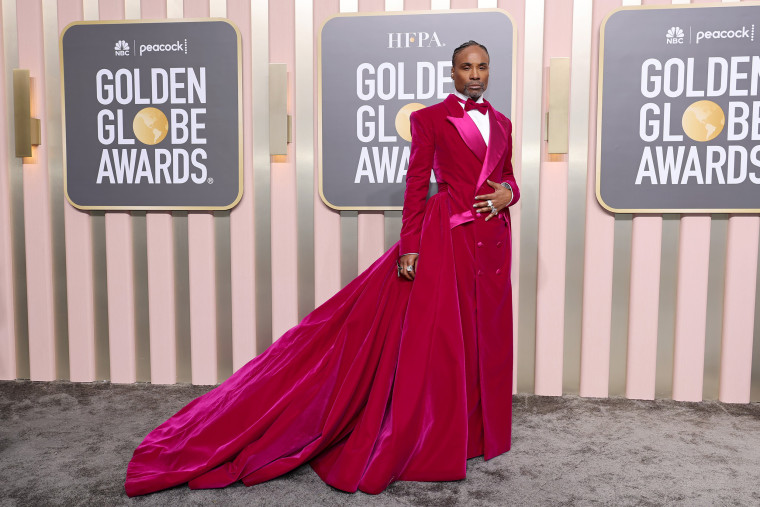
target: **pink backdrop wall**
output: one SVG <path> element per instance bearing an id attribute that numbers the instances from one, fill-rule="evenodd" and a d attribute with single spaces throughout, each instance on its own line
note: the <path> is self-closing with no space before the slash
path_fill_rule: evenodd
<path id="1" fill-rule="evenodd" d="M 254 89 L 260 65 L 254 48 L 267 46 L 268 62 L 288 65 L 288 109 L 294 121 L 312 124 L 314 150 L 307 153 L 307 161 L 318 160 L 317 115 L 297 115 L 296 85 L 309 73 L 315 87 L 310 100 L 317 101 L 316 41 L 324 20 L 342 11 L 377 12 L 389 9 L 430 10 L 431 0 L 298 1 L 198 0 L 3 0 L 3 69 L 0 138 L 0 221 L 0 379 L 136 382 L 214 384 L 242 365 L 298 321 L 298 291 L 311 290 L 318 305 L 341 288 L 341 229 L 346 226 L 338 213 L 321 204 L 314 173 L 313 229 L 313 286 L 298 279 L 299 229 L 296 201 L 298 137 L 288 148 L 288 155 L 269 159 L 271 234 L 264 248 L 271 252 L 272 288 L 264 294 L 256 284 L 256 214 L 254 208 L 256 139 L 255 120 L 269 112 Z M 432 5 L 460 9 L 498 6 L 511 14 L 517 32 L 514 158 L 518 178 L 525 177 L 522 161 L 537 156 L 537 192 L 523 192 L 523 200 L 538 200 L 536 223 L 524 223 L 520 204 L 514 210 L 514 302 L 520 301 L 521 268 L 535 260 L 535 334 L 514 347 L 529 347 L 531 364 L 516 364 L 515 378 L 528 377 L 531 393 L 601 397 L 618 394 L 646 400 L 661 396 L 690 401 L 712 398 L 739 403 L 760 399 L 760 354 L 755 339 L 759 216 L 617 216 L 608 213 L 594 200 L 598 30 L 604 17 L 623 3 L 619 0 L 544 0 L 543 26 L 526 26 L 535 7 L 526 0 L 453 0 Z M 57 35 L 69 22 L 87 19 L 206 17 L 227 17 L 239 27 L 243 44 L 244 199 L 228 215 L 209 213 L 128 212 L 84 213 L 57 198 L 62 170 Z M 579 184 L 586 187 L 584 216 L 569 212 L 570 163 L 580 152 L 549 156 L 543 143 L 539 153 L 525 153 L 522 138 L 538 135 L 522 130 L 523 118 L 546 113 L 550 58 L 585 54 L 572 44 L 590 39 L 590 60 L 571 63 L 571 72 L 589 69 L 572 81 L 588 87 L 588 109 L 572 116 L 587 129 L 588 170 Z M 42 123 L 42 145 L 21 164 L 12 154 L 10 72 L 15 66 L 31 70 L 33 109 Z M 361 271 L 385 250 L 385 229 L 395 222 L 379 212 L 360 212 L 352 259 Z M 538 40 L 543 43 L 541 109 L 523 102 L 525 53 Z M 583 283 L 568 290 L 568 241 L 583 224 Z M 296 20 L 308 15 L 314 33 L 312 67 L 297 58 Z M 566 297 L 574 290 L 583 297 L 578 341 L 566 334 Z M 271 303 L 271 336 L 256 336 L 260 297 Z M 536 238 L 535 259 L 522 257 L 521 242 L 531 234 Z M 562 378 L 569 359 L 579 372 L 575 384 Z M 252 29 L 260 11 L 268 16 L 267 33 Z M 528 316 L 516 305 L 516 327 Z M 583 8 L 590 13 L 586 22 L 575 15 Z M 228 266 L 229 278 L 219 279 L 220 267 Z M 231 328 L 231 343 L 225 345 L 222 334 Z M 219 301 L 231 301 L 231 309 L 220 308 Z M 618 379 L 625 389 L 614 392 Z"/>

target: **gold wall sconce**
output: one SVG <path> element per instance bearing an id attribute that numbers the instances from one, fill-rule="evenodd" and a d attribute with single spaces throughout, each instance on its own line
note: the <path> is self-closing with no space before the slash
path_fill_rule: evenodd
<path id="1" fill-rule="evenodd" d="M 15 133 L 15 153 L 16 157 L 32 157 L 32 146 L 37 146 L 41 144 L 41 124 L 39 119 L 31 117 L 31 82 L 29 70 L 23 69 L 13 69 L 13 78 L 14 115 Z"/>
<path id="2" fill-rule="evenodd" d="M 292 142 L 292 116 L 287 114 L 287 97 L 288 85 L 287 64 L 269 63 L 269 141 L 270 155 L 275 156 L 283 156 L 287 155 L 287 145 Z"/>
<path id="3" fill-rule="evenodd" d="M 550 58 L 549 81 L 549 104 L 546 121 L 546 134 L 545 139 L 548 143 L 547 150 L 548 154 L 563 154 L 568 153 L 569 139 L 568 125 L 569 113 L 570 71 L 570 62 L 568 57 Z"/>

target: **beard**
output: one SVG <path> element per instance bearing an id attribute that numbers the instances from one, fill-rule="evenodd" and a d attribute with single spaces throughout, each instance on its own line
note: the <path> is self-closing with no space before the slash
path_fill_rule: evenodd
<path id="1" fill-rule="evenodd" d="M 462 93 L 466 96 L 476 101 L 482 96 L 485 90 L 481 83 L 477 82 L 469 82 L 465 84 L 464 89 Z M 472 88 L 470 87 L 477 84 L 477 87 Z"/>

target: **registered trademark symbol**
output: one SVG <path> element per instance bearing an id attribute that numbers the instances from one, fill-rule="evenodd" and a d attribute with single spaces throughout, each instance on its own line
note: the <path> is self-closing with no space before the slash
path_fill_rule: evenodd
<path id="1" fill-rule="evenodd" d="M 208 178 L 207 181 L 208 184 L 212 184 L 214 183 L 214 179 L 212 178 Z"/>

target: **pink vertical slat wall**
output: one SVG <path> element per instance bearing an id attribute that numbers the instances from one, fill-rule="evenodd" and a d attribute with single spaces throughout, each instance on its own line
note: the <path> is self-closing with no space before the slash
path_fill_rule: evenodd
<path id="1" fill-rule="evenodd" d="M 51 220 L 46 147 L 42 145 L 34 149 L 32 157 L 24 160 L 24 207 L 27 274 L 30 374 L 32 380 L 53 380 L 57 378 L 55 353 L 55 325 L 53 285 Z M 30 70 L 32 78 L 31 91 L 32 116 L 42 118 L 45 113 L 44 63 L 41 1 L 17 2 L 18 44 L 19 66 Z M 41 136 L 45 140 L 46 126 L 43 120 Z"/>
<path id="2" fill-rule="evenodd" d="M 589 148 L 586 196 L 585 248 L 582 323 L 581 368 L 581 378 L 580 391 L 581 396 L 604 397 L 608 395 L 612 298 L 614 230 L 614 217 L 598 204 L 595 196 L 596 174 L 597 90 L 596 85 L 599 71 L 597 58 L 600 39 L 598 28 L 609 13 L 620 6 L 620 2 L 616 0 L 601 0 L 594 2 L 592 26 L 596 28 L 592 36 L 591 65 L 591 93 L 589 117 Z"/>
<path id="3" fill-rule="evenodd" d="M 294 134 L 294 143 L 289 144 L 287 157 L 275 156 L 271 164 L 271 188 L 272 246 L 271 250 L 272 268 L 272 338 L 275 340 L 298 322 L 297 303 L 297 256 L 298 248 L 296 235 L 297 223 L 295 150 L 293 145 L 297 141 Z M 298 120 L 295 114 L 294 94 L 295 76 L 294 21 L 294 3 L 269 0 L 269 42 L 270 62 L 275 63 L 286 63 L 288 71 L 287 93 L 288 105 L 288 114 L 292 115 L 293 126 Z"/>
<path id="4" fill-rule="evenodd" d="M 724 299 L 720 378 L 720 401 L 736 403 L 746 403 L 750 401 L 750 384 L 751 380 L 754 316 L 756 289 L 755 285 L 758 254 L 758 240 L 760 229 L 760 218 L 755 216 L 733 216 L 729 218 L 726 266 L 725 293 Z"/>
<path id="5" fill-rule="evenodd" d="M 255 324 L 255 289 L 253 181 L 253 170 L 251 142 L 253 137 L 252 124 L 251 83 L 251 21 L 250 2 L 243 0 L 230 0 L 228 4 L 228 17 L 240 30 L 242 39 L 243 73 L 243 135 L 246 147 L 244 151 L 244 193 L 242 199 L 230 213 L 231 257 L 231 268 L 233 275 L 231 279 L 232 303 L 232 336 L 233 370 L 237 370 L 256 355 Z"/>
<path id="6" fill-rule="evenodd" d="M 707 306 L 707 295 L 709 262 L 711 218 L 707 216 L 683 216 L 681 220 L 679 250 L 676 321 L 674 353 L 673 398 L 682 401 L 698 401 L 702 399 Z"/>
<path id="7" fill-rule="evenodd" d="M 615 216 L 600 207 L 595 198 L 599 29 L 605 16 L 622 5 L 622 0 L 593 1 L 591 41 L 588 162 L 585 218 L 567 217 L 568 155 L 548 155 L 542 146 L 538 195 L 523 194 L 523 199 L 538 199 L 538 230 L 523 230 L 519 205 L 513 208 L 513 275 L 516 329 L 520 324 L 519 298 L 520 240 L 524 233 L 538 235 L 535 359 L 535 394 L 562 395 L 566 240 L 576 218 L 585 220 L 585 239 L 581 339 L 580 395 L 595 397 L 609 396 L 612 327 L 625 332 L 625 396 L 651 400 L 655 395 L 658 337 L 660 320 L 661 260 L 666 253 L 677 259 L 676 293 L 673 338 L 673 399 L 691 401 L 702 400 L 710 317 L 717 311 L 721 317 L 720 378 L 720 401 L 740 403 L 750 402 L 753 362 L 756 286 L 760 216 L 739 214 L 729 218 L 725 263 L 719 266 L 725 279 L 721 309 L 708 307 L 708 271 L 715 269 L 709 253 L 716 248 L 710 215 L 681 216 L 676 253 L 664 252 L 675 243 L 663 241 L 663 216 Z M 56 324 L 48 160 L 45 139 L 46 84 L 41 0 L 15 1 L 18 38 L 9 50 L 32 75 L 33 114 L 42 119 L 43 143 L 23 165 L 23 232 L 11 221 L 11 179 L 5 169 L 0 175 L 0 379 L 15 379 L 27 367 L 33 380 L 54 380 L 62 375 L 56 370 L 56 354 L 67 353 L 72 381 L 94 381 L 98 354 L 95 307 L 95 242 L 92 215 L 64 205 L 69 351 L 56 351 Z M 147 280 L 136 280 L 133 223 L 139 223 L 129 212 L 107 212 L 105 221 L 110 375 L 111 382 L 133 382 L 148 359 L 152 383 L 177 383 L 180 342 L 191 344 L 190 370 L 194 384 L 217 383 L 217 283 L 215 271 L 218 249 L 213 212 L 188 213 L 188 254 L 178 252 L 174 237 L 179 218 L 166 211 L 147 213 Z M 256 349 L 256 303 L 252 144 L 254 115 L 268 115 L 268 111 L 256 110 L 252 87 L 251 48 L 262 35 L 251 32 L 251 9 L 257 1 L 267 1 L 269 14 L 269 60 L 288 65 L 288 113 L 295 114 L 296 53 L 295 22 L 298 6 L 295 0 L 226 0 L 226 16 L 238 27 L 242 38 L 243 83 L 244 197 L 230 215 L 232 363 L 235 370 L 262 351 Z M 297 322 L 299 288 L 295 150 L 299 139 L 294 139 L 285 156 L 273 157 L 270 166 L 272 287 L 272 340 Z M 318 42 L 323 22 L 340 11 L 340 0 L 320 0 L 313 3 L 315 116 L 292 121 L 314 121 L 314 295 L 317 306 L 339 290 L 341 283 L 341 220 L 339 214 L 322 203 L 318 189 Z M 526 0 L 498 0 L 498 7 L 509 11 L 516 29 L 514 166 L 519 182 L 522 177 L 521 123 L 526 115 L 544 115 L 551 78 L 548 69 L 550 58 L 571 56 L 574 1 L 544 0 L 543 110 L 531 111 L 522 102 Z M 384 251 L 384 213 L 361 210 L 358 221 L 357 264 L 362 271 Z M 17 296 L 14 292 L 14 252 L 25 251 L 30 363 L 17 370 L 16 362 L 26 357 L 17 348 Z M 135 287 L 147 283 L 150 358 L 137 357 L 136 314 Z M 616 234 L 630 234 L 617 239 L 630 246 L 630 285 L 624 305 L 613 307 L 613 272 L 625 267 L 616 250 Z M 60 0 L 56 3 L 59 30 L 83 17 L 84 0 Z M 210 0 L 186 0 L 174 5 L 185 18 L 209 17 Z M 167 0 L 141 0 L 139 17 L 152 20 L 167 17 Z M 99 19 L 124 19 L 126 0 L 99 0 Z M 178 291 L 177 265 L 181 261 L 189 263 L 189 308 L 178 308 L 188 295 Z M 359 12 L 384 12 L 385 0 L 359 0 Z M 431 0 L 404 0 L 406 11 L 430 10 Z M 178 316 L 189 311 L 190 337 L 179 334 Z M 478 0 L 451 0 L 451 9 L 477 9 Z M 0 86 L 7 99 L 0 104 L 0 116 L 6 119 L 9 89 L 7 75 Z M 9 140 L 0 147 L 0 160 L 11 160 Z M 13 125 L 0 124 L 0 136 L 9 138 Z M 627 317 L 627 328 L 612 320 L 612 315 Z M 643 4 L 670 4 L 671 0 L 651 0 Z"/>
<path id="8" fill-rule="evenodd" d="M 0 171 L 0 379 L 9 380 L 17 378 L 16 361 L 16 335 L 13 278 L 12 224 L 11 211 L 11 183 L 9 171 Z M 11 130 L 5 120 L 0 125 L 0 137 L 6 141 L 0 143 L 0 160 L 6 168 L 10 169 L 4 162 L 9 160 L 11 145 Z M 0 117 L 6 119 L 8 113 L 7 100 L 1 100 L 0 105 Z M 3 37 L 0 39 L 0 60 L 2 64 L 0 68 L 5 68 Z M 4 99 L 8 92 L 6 88 L 7 79 L 1 79 L 0 84 L 0 90 Z"/>
<path id="9" fill-rule="evenodd" d="M 567 223 L 568 155 L 549 155 L 545 145 L 541 157 L 538 229 L 538 256 L 536 317 L 535 394 L 558 396 L 562 394 L 565 278 Z M 553 80 L 548 70 L 551 58 L 570 57 L 572 45 L 572 2 L 560 0 L 547 0 L 545 10 L 556 15 L 545 18 L 544 39 L 544 89 L 548 90 Z M 545 94 L 542 115 L 543 119 L 548 109 L 548 95 Z M 546 128 L 545 119 L 542 130 Z"/>
<path id="10" fill-rule="evenodd" d="M 66 246 L 66 267 L 69 337 L 69 355 L 71 380 L 84 382 L 96 380 L 95 304 L 94 298 L 92 222 L 89 214 L 65 203 L 64 208 L 65 238 Z M 58 3 L 58 26 L 60 32 L 70 23 L 82 19 L 83 15 L 82 3 L 78 0 L 65 0 Z"/>
<path id="11" fill-rule="evenodd" d="M 320 305 L 340 289 L 340 219 L 339 214 L 324 204 L 319 196 L 319 184 L 318 171 L 315 170 L 314 183 L 314 219 L 315 241 L 314 249 L 315 263 L 315 305 Z M 319 71 L 318 63 L 318 43 L 322 26 L 331 17 L 339 12 L 339 0 L 327 0 L 314 3 L 314 50 L 315 116 L 314 123 L 315 169 L 318 167 L 320 158 L 318 136 L 319 127 L 318 108 L 318 94 L 317 87 Z"/>

